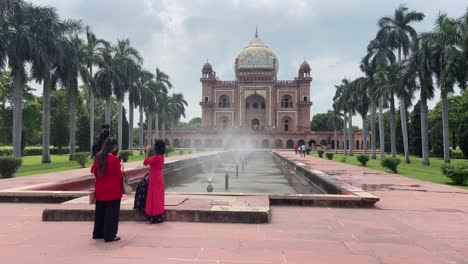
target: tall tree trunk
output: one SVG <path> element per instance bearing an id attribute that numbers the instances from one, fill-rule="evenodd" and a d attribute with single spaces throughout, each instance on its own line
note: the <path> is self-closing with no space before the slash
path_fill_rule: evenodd
<path id="1" fill-rule="evenodd" d="M 334 123 L 334 147 L 335 153 L 336 155 L 339 146 L 337 144 L 337 132 L 336 123 Z"/>
<path id="2" fill-rule="evenodd" d="M 91 151 L 94 144 L 94 123 L 95 119 L 94 112 L 95 104 L 94 99 L 94 82 L 93 80 L 90 84 L 89 91 L 89 104 L 90 124 L 90 149 Z M 91 78 L 93 78 L 93 73 L 92 66 L 89 66 L 89 70 Z"/>
<path id="3" fill-rule="evenodd" d="M 165 142 L 166 138 L 166 127 L 165 129 L 166 124 L 165 123 L 166 119 L 166 115 L 165 113 L 161 114 L 163 115 L 162 118 L 162 122 L 161 126 L 162 126 L 161 136 L 162 140 L 164 140 Z"/>
<path id="4" fill-rule="evenodd" d="M 171 122 L 171 138 L 170 142 L 171 140 L 171 144 L 172 146 L 174 141 L 174 137 L 175 127 L 174 122 Z"/>
<path id="5" fill-rule="evenodd" d="M 23 101 L 22 103 L 23 95 L 23 91 L 25 83 L 25 78 L 24 67 L 23 63 L 20 63 L 20 67 L 16 68 L 13 84 L 14 89 L 13 94 L 13 128 L 12 132 L 13 146 L 13 155 L 18 158 L 21 157 L 21 148 L 22 126 L 22 115 Z"/>
<path id="6" fill-rule="evenodd" d="M 140 156 L 144 155 L 144 124 L 143 119 L 144 121 L 144 116 L 143 107 L 141 103 L 140 102 L 139 109 L 139 154 Z"/>
<path id="7" fill-rule="evenodd" d="M 148 128 L 147 129 L 148 133 L 147 136 L 147 145 L 153 145 L 152 136 L 152 114 L 153 113 L 149 112 L 147 114 L 147 124 Z"/>
<path id="8" fill-rule="evenodd" d="M 159 115 L 156 111 L 154 114 L 155 118 L 155 138 L 156 140 L 159 139 Z"/>
<path id="9" fill-rule="evenodd" d="M 354 145 L 353 140 L 353 136 L 352 119 L 352 111 L 349 111 L 348 114 L 348 119 L 349 125 L 348 130 L 349 148 L 349 155 L 352 156 L 353 156 L 353 147 Z"/>
<path id="10" fill-rule="evenodd" d="M 364 155 L 367 155 L 367 131 L 366 120 L 367 116 L 365 115 L 362 116 L 363 124 L 363 140 L 362 144 L 363 152 Z"/>
<path id="11" fill-rule="evenodd" d="M 400 97 L 399 99 L 400 103 L 400 114 L 402 131 L 403 139 L 405 162 L 408 164 L 410 164 L 409 150 L 408 137 L 407 121 L 406 112 L 406 104 L 404 98 Z"/>
<path id="12" fill-rule="evenodd" d="M 118 101 L 118 145 L 119 151 L 123 150 L 122 149 L 123 128 L 123 127 L 123 99 Z"/>
<path id="13" fill-rule="evenodd" d="M 390 137 L 391 149 L 391 153 L 392 157 L 396 157 L 396 132 L 395 113 L 395 105 L 393 92 L 390 97 Z"/>
<path id="14" fill-rule="evenodd" d="M 371 150 L 371 157 L 372 159 L 376 159 L 376 128 L 375 124 L 376 120 L 375 121 L 376 115 L 376 107 L 375 102 L 371 102 Z"/>
<path id="15" fill-rule="evenodd" d="M 406 110 L 406 104 L 404 98 L 400 96 L 399 98 L 400 104 L 400 115 L 402 132 L 404 149 L 405 161 L 408 165 L 410 162 L 409 152 L 408 135 L 407 123 Z M 398 52 L 398 63 L 401 67 L 401 47 L 399 47 Z M 402 88 L 405 89 L 405 87 Z"/>
<path id="16" fill-rule="evenodd" d="M 134 107 L 132 103 L 133 102 L 129 102 L 129 143 L 128 141 L 130 154 L 131 155 L 133 156 L 133 127 L 134 111 Z"/>
<path id="17" fill-rule="evenodd" d="M 344 116 L 343 131 L 343 141 L 344 155 L 347 155 L 348 151 L 347 136 L 347 121 L 346 112 L 344 112 L 343 118 Z"/>
<path id="18" fill-rule="evenodd" d="M 105 105 L 105 123 L 111 125 L 111 100 L 110 96 L 105 99 L 106 104 Z"/>
<path id="19" fill-rule="evenodd" d="M 70 160 L 72 159 L 74 154 L 75 154 L 75 145 L 76 123 L 76 111 L 78 91 L 78 80 L 74 77 L 70 82 L 69 88 L 70 104 L 70 120 L 69 141 L 69 156 Z"/>
<path id="20" fill-rule="evenodd" d="M 379 100 L 379 133 L 380 149 L 381 153 L 380 155 L 382 161 L 385 157 L 385 140 L 384 133 L 383 106 L 383 100 L 382 96 Z"/>
<path id="21" fill-rule="evenodd" d="M 44 70 L 45 73 L 43 83 L 43 101 L 42 124 L 42 146 L 43 144 L 42 153 L 42 163 L 51 163 L 50 154 L 50 119 L 51 97 L 51 81 L 50 68 L 47 64 Z"/>
<path id="22" fill-rule="evenodd" d="M 448 111 L 448 102 L 447 93 L 443 92 L 442 93 L 442 113 L 443 133 L 443 138 L 444 158 L 444 162 L 446 163 L 450 163 L 450 151 L 449 146 L 450 148 L 449 141 L 449 132 Z"/>
<path id="23" fill-rule="evenodd" d="M 423 164 L 426 165 L 430 165 L 429 154 L 428 130 L 428 113 L 427 98 L 426 89 L 425 87 L 421 87 L 421 91 L 420 95 L 421 103 L 420 109 L 421 117 L 421 142 L 422 148 Z"/>

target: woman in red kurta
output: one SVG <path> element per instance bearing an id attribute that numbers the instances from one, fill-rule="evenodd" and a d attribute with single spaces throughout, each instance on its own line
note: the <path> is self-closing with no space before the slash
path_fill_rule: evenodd
<path id="1" fill-rule="evenodd" d="M 96 155 L 92 166 L 91 171 L 96 176 L 95 187 L 95 193 L 96 201 L 94 225 L 93 235 L 93 239 L 103 239 L 107 242 L 110 242 L 120 240 L 120 237 L 116 236 L 118 229 L 120 206 L 122 195 L 122 184 L 123 172 L 122 172 L 119 158 L 111 154 L 117 149 L 117 141 L 110 136 L 104 143 L 100 152 Z"/>
<path id="2" fill-rule="evenodd" d="M 156 154 L 149 158 L 149 154 L 152 148 L 151 146 L 147 146 L 145 156 L 144 165 L 149 165 L 149 178 L 146 202 L 146 206 L 145 211 L 147 215 L 149 223 L 160 223 L 164 221 L 164 205 L 165 191 L 164 180 L 162 171 L 164 166 L 164 156 L 166 149 L 165 142 L 162 140 L 158 140 L 155 142 L 154 149 Z"/>

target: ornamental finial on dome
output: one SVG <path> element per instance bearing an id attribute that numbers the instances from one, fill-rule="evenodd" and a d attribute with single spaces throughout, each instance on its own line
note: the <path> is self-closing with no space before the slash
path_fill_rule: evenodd
<path id="1" fill-rule="evenodd" d="M 256 24 L 256 28 L 255 37 L 258 38 L 258 28 Z"/>

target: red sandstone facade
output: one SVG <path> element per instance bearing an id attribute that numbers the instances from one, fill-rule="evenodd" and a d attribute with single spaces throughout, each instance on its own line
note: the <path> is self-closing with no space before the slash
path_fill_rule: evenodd
<path id="1" fill-rule="evenodd" d="M 333 131 L 325 131 L 316 132 L 310 131 L 310 110 L 312 103 L 310 99 L 311 69 L 308 63 L 304 61 L 299 68 L 297 77 L 292 80 L 277 80 L 279 63 L 273 51 L 263 44 L 256 34 L 254 39 L 242 50 L 235 60 L 234 67 L 236 80 L 230 81 L 223 81 L 218 79 L 212 65 L 207 62 L 202 69 L 202 75 L 200 80 L 202 84 L 202 98 L 200 104 L 202 108 L 202 119 L 201 130 L 196 133 L 190 133 L 179 131 L 172 133 L 166 131 L 166 141 L 176 147 L 205 147 L 246 146 L 266 148 L 291 148 L 295 145 L 305 144 L 312 147 L 319 145 L 333 147 Z M 362 149 L 362 133 L 353 133 L 353 149 Z M 338 146 L 343 149 L 342 133 L 338 133 Z"/>

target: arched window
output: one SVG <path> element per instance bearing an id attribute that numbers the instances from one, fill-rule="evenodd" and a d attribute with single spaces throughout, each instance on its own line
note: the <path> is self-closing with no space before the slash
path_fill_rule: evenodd
<path id="1" fill-rule="evenodd" d="M 208 102 L 209 99 L 208 96 L 205 96 L 204 99 L 205 102 Z"/>
<path id="2" fill-rule="evenodd" d="M 281 107 L 284 108 L 292 108 L 293 106 L 292 97 L 290 95 L 286 95 L 284 96 L 283 97 L 281 103 Z"/>
<path id="3" fill-rule="evenodd" d="M 284 131 L 289 131 L 289 121 L 290 120 L 286 119 L 284 121 Z"/>
<path id="4" fill-rule="evenodd" d="M 307 96 L 304 96 L 303 99 L 304 102 L 307 102 L 308 100 Z"/>
<path id="5" fill-rule="evenodd" d="M 224 95 L 220 97 L 219 103 L 219 107 L 222 108 L 229 108 L 230 106 L 230 104 L 229 97 L 225 95 Z"/>

